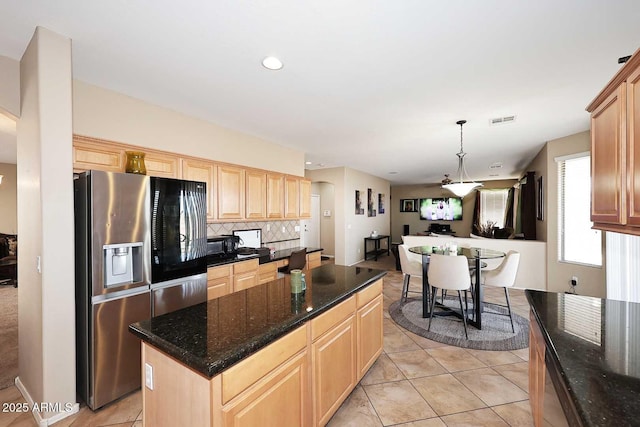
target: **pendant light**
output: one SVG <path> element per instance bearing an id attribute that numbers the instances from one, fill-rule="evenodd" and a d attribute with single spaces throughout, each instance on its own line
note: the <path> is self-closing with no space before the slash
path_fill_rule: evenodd
<path id="1" fill-rule="evenodd" d="M 442 185 L 442 188 L 447 189 L 459 197 L 463 197 L 465 196 L 475 189 L 483 186 L 483 184 L 474 182 L 468 176 L 464 164 L 464 158 L 466 154 L 463 150 L 463 132 L 462 130 L 463 126 L 466 122 L 466 120 L 461 120 L 455 123 L 460 126 L 460 151 L 456 154 L 458 158 L 458 172 L 459 182 L 454 181 L 450 183 Z M 464 176 L 466 176 L 469 182 L 464 182 Z"/>

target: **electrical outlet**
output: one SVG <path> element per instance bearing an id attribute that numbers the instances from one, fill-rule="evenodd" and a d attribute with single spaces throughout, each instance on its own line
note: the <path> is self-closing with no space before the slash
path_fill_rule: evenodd
<path id="1" fill-rule="evenodd" d="M 285 233 L 286 231 L 286 227 L 284 226 L 282 226 L 282 232 Z"/>
<path id="2" fill-rule="evenodd" d="M 146 363 L 145 364 L 145 385 L 148 389 L 153 390 L 154 387 L 153 382 L 153 368 L 150 364 Z"/>
<path id="3" fill-rule="evenodd" d="M 266 231 L 269 232 L 271 227 L 270 223 L 269 225 L 268 223 L 266 226 Z"/>
<path id="4" fill-rule="evenodd" d="M 573 285 L 574 287 L 578 285 L 578 280 L 577 276 L 572 276 L 570 283 L 572 287 Z"/>

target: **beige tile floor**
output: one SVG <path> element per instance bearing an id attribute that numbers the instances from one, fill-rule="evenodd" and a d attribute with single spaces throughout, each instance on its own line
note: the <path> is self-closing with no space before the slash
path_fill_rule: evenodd
<path id="1" fill-rule="evenodd" d="M 384 329 L 384 352 L 329 422 L 328 426 L 413 426 L 417 427 L 458 426 L 533 426 L 527 392 L 528 375 L 527 371 L 528 349 L 513 351 L 491 351 L 469 350 L 437 343 L 414 334 L 396 325 L 385 310 Z M 141 392 L 136 392 L 96 412 L 82 405 L 80 412 L 55 424 L 62 427 L 142 427 L 142 411 Z M 382 256 L 378 262 L 368 261 L 361 265 L 390 270 L 384 280 L 384 303 L 386 308 L 400 297 L 403 276 L 394 269 L 395 263 L 393 257 Z M 31 414 L 0 413 L 0 427 L 36 426 Z M 528 316 L 528 306 L 523 291 L 513 290 L 511 296 L 513 311 L 523 316 Z M 0 391 L 0 402 L 25 402 L 18 390 L 13 386 Z M 505 298 L 501 289 L 486 291 L 485 300 L 503 303 Z M 419 282 L 414 285 L 419 290 Z"/>

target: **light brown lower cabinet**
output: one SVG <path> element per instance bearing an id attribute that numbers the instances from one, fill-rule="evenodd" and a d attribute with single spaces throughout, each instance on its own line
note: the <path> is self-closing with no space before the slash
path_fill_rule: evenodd
<path id="1" fill-rule="evenodd" d="M 321 266 L 321 252 L 313 252 L 307 254 L 307 264 L 305 268 L 308 269 L 312 269 Z"/>
<path id="2" fill-rule="evenodd" d="M 352 309 L 349 316 L 341 319 L 341 315 L 336 316 L 331 311 L 325 314 L 336 319 L 335 324 L 326 332 L 312 343 L 312 364 L 313 368 L 312 381 L 313 385 L 314 425 L 325 425 L 353 389 L 357 382 L 356 359 L 356 325 L 354 312 Z M 345 304 L 355 307 L 355 297 L 351 297 Z"/>
<path id="3" fill-rule="evenodd" d="M 324 426 L 355 387 L 357 383 L 382 351 L 382 278 L 341 303 L 210 379 L 196 373 L 184 365 L 146 343 L 142 342 L 143 368 L 143 411 L 144 425 L 157 427 L 181 425 L 214 427 L 221 426 Z M 154 374 L 154 387 L 152 391 L 145 386 L 145 362 L 152 366 Z"/>
<path id="4" fill-rule="evenodd" d="M 228 294 L 232 292 L 232 265 L 223 265 L 216 267 L 209 267 L 207 270 L 207 298 L 208 300 L 220 297 Z"/>

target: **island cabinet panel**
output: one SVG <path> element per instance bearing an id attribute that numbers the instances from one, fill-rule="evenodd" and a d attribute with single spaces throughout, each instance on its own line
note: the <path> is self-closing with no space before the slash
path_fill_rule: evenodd
<path id="1" fill-rule="evenodd" d="M 544 404 L 546 367 L 545 364 L 545 354 L 546 348 L 544 338 L 533 313 L 530 313 L 529 354 L 529 398 L 534 424 L 535 427 L 540 427 L 544 425 L 544 415 L 543 410 Z"/>
<path id="2" fill-rule="evenodd" d="M 624 147 L 622 143 L 625 132 L 624 126 L 625 102 L 625 88 L 624 84 L 605 100 L 591 115 L 591 155 L 592 195 L 591 218 L 594 223 L 606 223 L 622 225 L 626 223 L 625 200 L 623 193 L 625 189 L 624 176 L 625 167 L 624 162 Z"/>
<path id="3" fill-rule="evenodd" d="M 311 218 L 311 181 L 306 179 L 301 179 L 299 182 L 300 201 L 300 205 L 299 216 L 301 218 Z"/>
<path id="4" fill-rule="evenodd" d="M 314 426 L 324 426 L 357 384 L 356 367 L 356 325 L 355 318 L 353 314 L 333 327 L 326 333 L 312 343 L 312 360 L 313 372 L 312 376 L 314 413 Z"/>
<path id="5" fill-rule="evenodd" d="M 267 181 L 267 218 L 272 219 L 280 219 L 284 218 L 284 176 L 281 174 L 277 174 L 267 173 L 266 177 Z"/>
<path id="6" fill-rule="evenodd" d="M 200 161 L 191 159 L 182 159 L 182 178 L 186 180 L 205 182 L 206 183 L 207 211 L 207 221 L 211 221 L 216 219 L 215 206 L 215 196 L 216 192 L 214 179 L 215 175 L 215 165 L 211 162 Z"/>
<path id="7" fill-rule="evenodd" d="M 278 369 L 283 363 L 306 348 L 307 338 L 307 326 L 298 328 L 251 356 L 232 366 L 221 374 L 222 380 L 222 404 L 225 405 L 237 396 L 249 388 L 259 380 Z"/>
<path id="8" fill-rule="evenodd" d="M 73 164 L 74 172 L 81 172 L 87 170 L 97 170 L 115 172 L 124 172 L 125 151 L 122 147 L 98 142 L 93 142 L 88 138 L 78 136 L 74 136 L 73 141 Z"/>
<path id="9" fill-rule="evenodd" d="M 266 173 L 262 171 L 248 169 L 245 171 L 246 193 L 246 197 L 245 204 L 246 208 L 245 219 L 265 219 L 266 217 L 267 194 Z"/>
<path id="10" fill-rule="evenodd" d="M 357 343 L 358 357 L 357 364 L 358 380 L 362 379 L 371 366 L 373 365 L 383 350 L 383 304 L 382 295 L 379 295 L 363 307 L 358 309 L 357 316 Z"/>
<path id="11" fill-rule="evenodd" d="M 228 165 L 217 165 L 217 176 L 218 198 L 217 215 L 219 219 L 244 219 L 245 188 L 244 179 L 244 169 Z"/>
<path id="12" fill-rule="evenodd" d="M 170 155 L 153 151 L 146 151 L 144 161 L 147 172 L 147 175 L 152 176 L 168 178 L 180 178 L 180 159 L 174 155 Z"/>
<path id="13" fill-rule="evenodd" d="M 264 425 L 295 426 L 309 426 L 310 422 L 308 382 L 308 355 L 306 349 L 256 383 L 247 391 L 222 408 L 222 425 L 230 427 L 252 427 Z M 270 415 L 268 420 L 266 414 Z"/>
<path id="14" fill-rule="evenodd" d="M 299 179 L 291 176 L 287 176 L 284 180 L 285 192 L 284 217 L 293 219 L 299 217 Z"/>
<path id="15" fill-rule="evenodd" d="M 143 372 L 142 386 L 144 425 L 158 427 L 193 426 L 211 426 L 210 380 L 196 373 L 182 364 L 176 362 L 165 354 L 143 342 L 142 347 Z M 153 375 L 153 390 L 145 386 L 146 372 L 144 364 L 151 366 Z"/>

